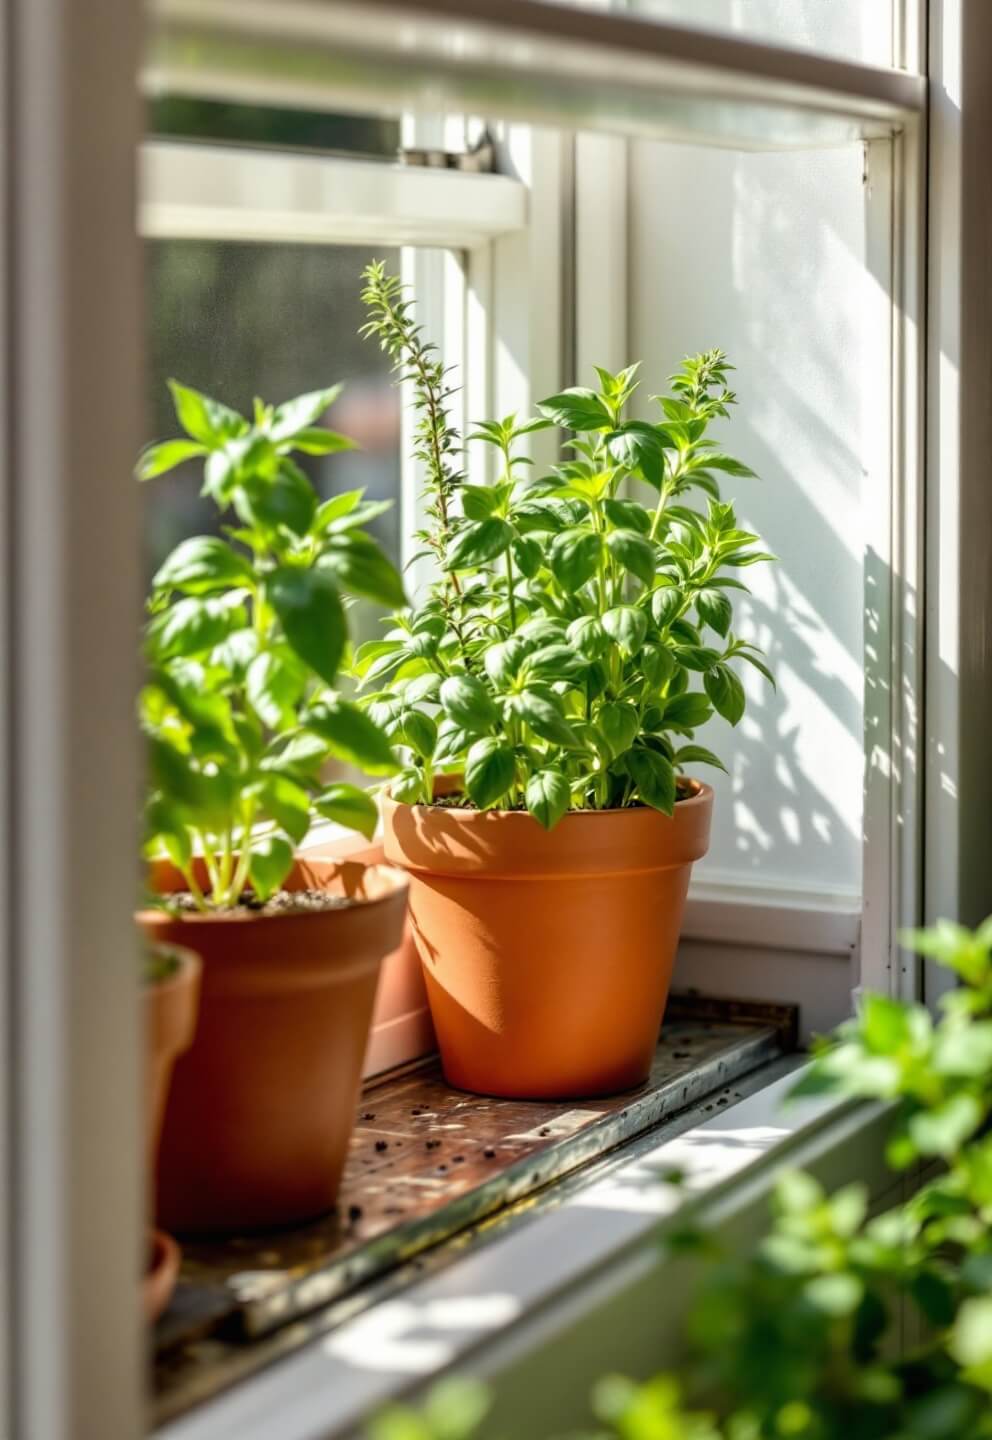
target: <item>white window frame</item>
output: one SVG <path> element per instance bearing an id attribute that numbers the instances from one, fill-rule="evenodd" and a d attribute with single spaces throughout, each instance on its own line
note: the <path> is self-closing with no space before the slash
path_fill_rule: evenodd
<path id="1" fill-rule="evenodd" d="M 135 671 L 132 619 L 138 600 L 136 502 L 123 481 L 141 434 L 141 303 L 134 229 L 133 158 L 141 120 L 132 87 L 140 39 L 132 0 L 3 0 L 3 96 L 11 145 L 4 157 L 9 226 L 3 251 L 4 515 L 10 538 L 2 560 L 3 860 L 7 1104 L 0 1119 L 9 1193 L 4 1220 L 0 1355 L 8 1358 L 0 1428 L 15 1438 L 130 1440 L 139 1432 L 141 1361 L 134 1292 L 139 1247 L 139 1017 L 134 1002 L 134 944 L 125 903 L 133 868 L 138 748 L 130 717 Z M 868 781 L 870 851 L 887 859 L 866 875 L 865 954 L 876 957 L 870 978 L 897 993 L 917 993 L 921 978 L 890 943 L 896 922 L 917 917 L 921 839 L 926 836 L 922 913 L 976 920 L 989 905 L 992 810 L 986 729 L 992 706 L 992 576 L 985 551 L 992 523 L 992 422 L 985 389 L 992 306 L 986 271 L 992 10 L 981 0 L 930 0 L 930 97 L 924 79 L 702 32 L 521 0 L 296 0 L 291 8 L 254 0 L 151 0 L 156 27 L 151 78 L 218 97 L 315 104 L 391 101 L 401 110 L 484 109 L 486 90 L 513 119 L 561 123 L 580 114 L 591 129 L 771 144 L 869 140 L 873 174 L 888 175 L 895 233 L 892 450 L 895 485 L 875 521 L 886 577 L 874 660 L 887 695 L 877 713 L 882 757 Z M 485 386 L 496 410 L 524 377 L 570 368 L 559 353 L 561 295 L 553 292 L 546 334 L 535 324 L 524 351 L 496 356 Z M 494 240 L 470 280 L 474 306 L 519 308 L 520 232 Z M 602 1318 L 594 1277 L 576 1276 L 562 1299 L 571 1317 Z M 575 324 L 574 353 L 623 341 L 589 311 Z M 577 268 L 617 237 L 582 237 Z M 921 475 L 925 458 L 928 540 L 924 591 Z M 844 1154 L 866 1130 L 864 1117 L 851 1119 Z M 540 253 L 534 215 L 523 254 Z M 920 692 L 921 620 L 925 629 L 925 694 Z M 571 167 L 559 150 L 557 163 L 565 194 Z"/>

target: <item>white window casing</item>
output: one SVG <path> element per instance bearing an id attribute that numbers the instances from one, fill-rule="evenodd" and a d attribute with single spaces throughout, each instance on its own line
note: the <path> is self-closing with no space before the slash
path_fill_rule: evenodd
<path id="1" fill-rule="evenodd" d="M 141 1350 L 135 1289 L 140 1254 L 139 1011 L 129 900 L 135 871 L 139 744 L 133 723 L 139 539 L 137 503 L 127 476 L 141 433 L 141 300 L 134 229 L 138 25 L 131 0 L 96 0 L 83 11 L 64 0 L 3 0 L 8 226 L 3 254 L 4 522 L 0 651 L 7 722 L 3 755 L 6 1169 L 2 1354 L 9 1356 L 3 1428 L 15 1440 L 132 1440 L 140 1431 Z M 930 7 L 931 140 L 925 173 L 926 79 L 647 21 L 525 0 L 291 0 L 153 0 L 149 81 L 208 96 L 279 103 L 489 111 L 560 127 L 757 146 L 871 141 L 869 166 L 892 237 L 892 401 L 883 405 L 894 485 L 874 511 L 882 580 L 875 651 L 879 763 L 870 773 L 867 872 L 863 978 L 902 995 L 918 991 L 918 974 L 890 946 L 894 928 L 919 913 L 922 835 L 924 912 L 974 920 L 991 907 L 992 801 L 987 732 L 992 706 L 992 607 L 989 367 L 992 300 L 987 261 L 992 14 L 983 0 L 932 0 Z M 502 336 L 467 400 L 499 413 L 526 408 L 601 346 L 620 353 L 626 339 L 616 318 L 584 311 L 563 354 L 561 193 L 573 171 L 561 133 L 509 128 L 502 142 L 530 193 L 527 225 L 479 235 L 477 214 L 461 215 L 456 258 L 466 347 L 474 355 L 488 317 Z M 527 1252 L 532 1298 L 516 1301 L 497 1245 L 437 1280 L 445 1293 L 412 1296 L 412 1305 L 461 1295 L 466 1344 L 444 1363 L 469 1359 L 483 1342 L 493 1375 L 520 1379 L 562 1344 L 624 1342 L 617 1316 L 628 1315 L 655 1356 L 665 1315 L 637 1297 L 681 1292 L 657 1279 L 656 1214 L 582 1269 Z M 757 1165 L 764 1185 L 782 1156 L 831 1166 L 835 1178 L 878 1163 L 878 1113 L 840 1109 L 816 1117 L 795 1139 L 772 1133 Z M 312 1389 L 281 1390 L 280 1436 L 331 1435 L 327 1387 L 342 1351 L 301 1352 Z M 758 1200 L 742 1172 L 722 1175 L 711 1202 L 726 1225 Z M 497 1339 L 467 1302 L 496 1293 L 515 1334 Z M 618 256 L 616 233 L 594 234 L 580 221 L 578 274 L 596 253 Z M 275 1367 L 238 1402 L 255 1416 L 291 1373 Z M 392 203 L 394 225 L 424 223 L 426 189 Z M 537 287 L 547 255 L 555 256 L 555 279 L 529 316 L 519 277 Z M 143 220 L 154 234 L 192 221 L 180 208 L 165 220 L 157 200 Z M 276 239 L 287 210 L 246 197 Z M 726 1113 L 727 1128 L 776 1129 L 742 1107 Z M 922 467 L 925 428 L 927 589 L 923 596 Z M 349 1394 L 364 1406 L 379 1394 L 365 1371 Z M 709 1128 L 695 1152 L 716 1164 L 722 1142 Z M 323 223 L 331 228 L 349 223 L 331 196 Z M 219 1440 L 205 1413 L 186 1429 Z M 536 175 L 557 176 L 553 193 L 536 186 Z M 926 695 L 916 681 L 925 652 Z"/>

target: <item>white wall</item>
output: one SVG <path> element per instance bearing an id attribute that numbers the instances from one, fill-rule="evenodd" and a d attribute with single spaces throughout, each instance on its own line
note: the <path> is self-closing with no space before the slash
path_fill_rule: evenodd
<path id="1" fill-rule="evenodd" d="M 747 673 L 748 713 L 736 732 L 717 720 L 700 737 L 726 758 L 731 775 L 715 777 L 718 807 L 710 856 L 698 867 L 701 878 L 856 893 L 861 885 L 864 551 L 862 501 L 879 461 L 878 432 L 887 423 L 885 405 L 884 289 L 866 268 L 866 194 L 861 146 L 801 154 L 738 154 L 637 141 L 631 155 L 629 352 L 642 360 L 646 391 L 660 388 L 683 355 L 719 344 L 735 362 L 739 405 L 731 424 L 721 424 L 721 443 L 759 472 L 759 481 L 734 481 L 723 490 L 781 563 L 742 572 L 755 594 L 739 608 L 738 631 L 766 647 L 779 683 L 774 693 L 757 674 Z"/>

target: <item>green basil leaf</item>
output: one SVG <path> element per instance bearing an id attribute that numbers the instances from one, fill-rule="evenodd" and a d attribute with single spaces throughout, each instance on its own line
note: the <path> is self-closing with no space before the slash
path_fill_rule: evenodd
<path id="1" fill-rule="evenodd" d="M 414 766 L 409 766 L 400 771 L 390 782 L 389 789 L 390 796 L 399 803 L 412 804 L 424 803 L 424 773 Z"/>
<path id="2" fill-rule="evenodd" d="M 360 530 L 337 532 L 330 537 L 317 562 L 317 567 L 333 575 L 341 588 L 370 599 L 387 607 L 398 609 L 407 604 L 402 581 L 393 565 L 375 540 Z"/>
<path id="3" fill-rule="evenodd" d="M 602 617 L 603 626 L 607 633 L 618 645 L 623 653 L 628 656 L 636 654 L 646 638 L 648 624 L 647 617 L 644 611 L 628 605 L 622 605 L 607 611 Z"/>
<path id="4" fill-rule="evenodd" d="M 437 725 L 431 716 L 408 706 L 403 706 L 399 714 L 385 730 L 394 743 L 403 744 L 425 758 L 433 756 L 437 741 Z"/>
<path id="5" fill-rule="evenodd" d="M 460 760 L 473 742 L 473 735 L 458 725 L 455 721 L 446 718 L 442 720 L 438 728 L 438 735 L 433 759 L 436 764 L 449 763 Z"/>
<path id="6" fill-rule="evenodd" d="M 539 541 L 527 536 L 518 536 L 512 543 L 511 550 L 514 563 L 526 579 L 532 579 L 539 571 L 544 559 L 544 551 Z"/>
<path id="7" fill-rule="evenodd" d="M 664 707 L 664 725 L 668 728 L 691 731 L 703 725 L 711 716 L 712 708 L 706 696 L 698 693 L 678 695 L 668 700 Z"/>
<path id="8" fill-rule="evenodd" d="M 626 702 L 609 702 L 600 707 L 595 716 L 595 725 L 603 739 L 612 758 L 619 756 L 630 748 L 639 730 L 639 716 L 636 707 Z"/>
<path id="9" fill-rule="evenodd" d="M 571 623 L 566 633 L 568 643 L 587 660 L 594 661 L 604 654 L 609 647 L 610 640 L 599 618 L 594 616 L 583 616 Z"/>
<path id="10" fill-rule="evenodd" d="M 393 775 L 400 767 L 386 736 L 367 714 L 356 705 L 333 693 L 328 693 L 308 710 L 304 718 L 305 726 L 324 741 L 331 753 L 373 775 Z"/>
<path id="11" fill-rule="evenodd" d="M 704 675 L 704 687 L 717 713 L 734 725 L 739 722 L 745 710 L 746 700 L 744 689 L 737 675 L 725 665 L 720 664 Z"/>
<path id="12" fill-rule="evenodd" d="M 247 618 L 242 592 L 233 591 L 219 596 L 190 597 L 177 601 L 155 618 L 147 628 L 148 647 L 151 654 L 160 661 L 176 656 L 194 657 L 209 652 L 234 630 L 244 626 Z"/>
<path id="13" fill-rule="evenodd" d="M 467 674 L 459 674 L 443 680 L 439 693 L 440 703 L 445 715 L 468 732 L 477 734 L 491 729 L 499 717 L 497 708 L 492 697 L 480 679 Z"/>
<path id="14" fill-rule="evenodd" d="M 514 751 L 504 742 L 493 737 L 486 737 L 475 742 L 468 751 L 465 767 L 465 781 L 468 794 L 479 809 L 490 808 L 506 795 L 513 783 L 515 771 Z"/>
<path id="15" fill-rule="evenodd" d="M 250 562 L 222 539 L 211 536 L 198 536 L 185 540 L 170 554 L 152 579 L 152 590 L 158 592 L 175 589 L 191 595 L 199 595 L 249 584 L 254 580 L 254 573 Z"/>
<path id="16" fill-rule="evenodd" d="M 310 798 L 308 792 L 288 776 L 270 771 L 257 786 L 257 794 L 264 816 L 274 821 L 299 845 L 306 836 L 310 825 Z"/>
<path id="17" fill-rule="evenodd" d="M 251 884 L 255 894 L 263 902 L 281 888 L 293 865 L 294 855 L 293 847 L 285 837 L 276 834 L 257 837 L 252 840 L 248 867 Z"/>
<path id="18" fill-rule="evenodd" d="M 364 487 L 338 494 L 321 503 L 318 507 L 312 527 L 314 533 L 323 533 L 331 524 L 348 516 L 358 507 L 365 493 Z"/>
<path id="19" fill-rule="evenodd" d="M 578 591 L 594 574 L 600 562 L 602 551 L 601 536 L 586 528 L 572 528 L 554 537 L 549 554 L 550 568 L 559 584 L 568 592 Z"/>
<path id="20" fill-rule="evenodd" d="M 241 415 L 219 402 L 170 378 L 168 382 L 179 422 L 191 438 L 210 448 L 215 448 L 226 440 L 244 434 L 249 428 L 248 423 Z"/>
<path id="21" fill-rule="evenodd" d="M 652 688 L 659 689 L 666 685 L 675 671 L 676 663 L 674 654 L 667 646 L 649 641 L 640 649 L 639 660 L 645 679 Z"/>
<path id="22" fill-rule="evenodd" d="M 566 719 L 560 703 L 553 693 L 543 694 L 534 690 L 526 690 L 510 697 L 507 703 L 508 713 L 524 721 L 537 736 L 557 745 L 573 747 L 579 744 L 576 734 Z"/>
<path id="23" fill-rule="evenodd" d="M 192 756 L 182 753 L 164 739 L 152 738 L 148 741 L 151 774 L 155 785 L 169 797 L 169 801 L 184 810 L 196 824 L 210 828 L 226 828 L 233 818 L 232 814 L 237 792 L 234 777 L 223 770 L 205 775 Z"/>
<path id="24" fill-rule="evenodd" d="M 632 530 L 645 536 L 650 532 L 652 521 L 651 516 L 644 506 L 636 502 L 606 497 L 603 502 L 603 508 L 610 523 L 617 528 Z"/>
<path id="25" fill-rule="evenodd" d="M 645 803 L 669 816 L 673 815 L 676 796 L 676 776 L 672 764 L 657 751 L 639 746 L 629 751 L 625 758 L 628 771 L 635 783 L 639 796 Z"/>
<path id="26" fill-rule="evenodd" d="M 513 530 L 505 520 L 495 517 L 491 517 L 480 522 L 471 524 L 460 533 L 448 553 L 445 567 L 450 570 L 477 568 L 506 550 L 513 538 Z"/>
<path id="27" fill-rule="evenodd" d="M 715 753 L 704 747 L 697 745 L 689 745 L 681 748 L 674 754 L 674 762 L 676 766 L 681 767 L 691 763 L 698 763 L 710 765 L 728 773 L 724 764 Z"/>
<path id="28" fill-rule="evenodd" d="M 302 470 L 284 456 L 280 462 L 278 472 L 271 478 L 252 472 L 241 479 L 234 490 L 233 498 L 236 511 L 246 524 L 271 529 L 282 527 L 299 536 L 305 535 L 309 530 L 316 514 L 317 500 L 312 485 Z"/>
<path id="29" fill-rule="evenodd" d="M 425 701 L 438 702 L 442 676 L 435 673 L 428 673 L 411 679 L 403 685 L 402 695 L 404 703 L 415 704 Z"/>
<path id="30" fill-rule="evenodd" d="M 663 436 L 652 426 L 644 422 L 630 421 L 609 435 L 606 441 L 607 450 L 614 463 L 628 470 L 640 472 L 644 479 L 656 489 L 660 489 L 664 478 L 663 447 Z"/>
<path id="31" fill-rule="evenodd" d="M 245 674 L 245 684 L 248 701 L 261 721 L 272 730 L 284 729 L 296 723 L 295 708 L 302 698 L 307 682 L 307 671 L 293 656 L 269 650 L 258 654 L 250 663 Z"/>
<path id="32" fill-rule="evenodd" d="M 319 814 L 328 819 L 346 826 L 360 833 L 369 840 L 373 838 L 378 821 L 378 808 L 374 799 L 368 792 L 354 785 L 343 783 L 336 783 L 327 787 L 314 801 L 314 805 Z M 396 778 L 391 783 L 391 788 L 395 794 Z"/>
<path id="33" fill-rule="evenodd" d="M 530 680 L 543 680 L 553 682 L 573 682 L 581 679 L 587 669 L 588 663 L 584 657 L 569 645 L 562 643 L 553 643 L 542 646 L 527 657 L 526 668 L 527 675 Z"/>
<path id="34" fill-rule="evenodd" d="M 651 596 L 651 604 L 652 616 L 659 629 L 664 629 L 669 626 L 676 617 L 682 606 L 684 598 L 682 591 L 676 586 L 666 586 L 654 590 Z"/>
<path id="35" fill-rule="evenodd" d="M 299 432 L 310 427 L 329 407 L 340 393 L 342 386 L 338 385 L 304 394 L 280 405 L 274 412 L 268 433 L 271 440 L 278 443 L 294 436 Z"/>
<path id="36" fill-rule="evenodd" d="M 502 500 L 501 487 L 465 484 L 460 490 L 464 514 L 470 520 L 480 521 L 490 517 L 499 506 Z"/>
<path id="37" fill-rule="evenodd" d="M 136 478 L 141 481 L 147 481 L 171 470 L 188 460 L 204 455 L 207 451 L 206 445 L 193 441 L 173 440 L 147 446 L 141 453 L 135 468 Z"/>
<path id="38" fill-rule="evenodd" d="M 316 735 L 303 731 L 292 736 L 285 744 L 280 736 L 273 749 L 260 761 L 259 768 L 264 772 L 284 774 L 305 784 L 311 784 L 327 760 L 329 754 L 327 744 Z"/>
<path id="39" fill-rule="evenodd" d="M 266 579 L 266 595 L 282 626 L 286 639 L 294 651 L 327 685 L 334 683 L 348 637 L 342 603 L 332 577 L 324 570 L 282 566 L 273 571 Z"/>
<path id="40" fill-rule="evenodd" d="M 705 588 L 696 593 L 695 602 L 700 622 L 707 624 L 722 637 L 726 637 L 731 625 L 733 613 L 730 598 L 719 588 Z"/>
<path id="41" fill-rule="evenodd" d="M 312 455 L 324 455 L 356 449 L 356 442 L 347 437 L 323 427 L 306 427 L 291 436 L 291 448 L 299 452 Z"/>
<path id="42" fill-rule="evenodd" d="M 230 632 L 212 651 L 209 658 L 209 664 L 223 668 L 238 683 L 243 682 L 248 667 L 259 651 L 260 640 L 258 633 L 253 627 L 246 627 Z"/>
<path id="43" fill-rule="evenodd" d="M 711 648 L 693 645 L 687 646 L 675 646 L 674 654 L 677 662 L 687 669 L 698 672 L 709 672 L 721 661 L 721 653 Z"/>
<path id="44" fill-rule="evenodd" d="M 527 644 L 519 638 L 514 636 L 504 641 L 493 644 L 486 650 L 483 661 L 487 674 L 494 685 L 501 688 L 510 684 L 517 674 L 527 654 Z"/>
<path id="45" fill-rule="evenodd" d="M 541 401 L 537 407 L 543 416 L 561 427 L 575 431 L 586 431 L 608 428 L 611 423 L 610 414 L 598 393 L 587 388 L 575 387 Z"/>
<path id="46" fill-rule="evenodd" d="M 632 530 L 618 529 L 610 532 L 607 536 L 607 545 L 613 557 L 646 586 L 650 586 L 654 581 L 656 572 L 656 554 L 654 545 L 643 536 Z"/>
<path id="47" fill-rule="evenodd" d="M 554 769 L 543 769 L 531 775 L 527 782 L 525 796 L 528 810 L 546 830 L 552 830 L 569 808 L 570 798 L 570 787 L 565 775 Z"/>

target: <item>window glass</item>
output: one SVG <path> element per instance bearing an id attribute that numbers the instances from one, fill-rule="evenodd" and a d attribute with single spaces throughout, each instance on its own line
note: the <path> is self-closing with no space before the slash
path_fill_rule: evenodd
<path id="1" fill-rule="evenodd" d="M 394 507 L 371 523 L 374 532 L 397 564 L 400 550 L 400 403 L 388 362 L 374 342 L 361 339 L 357 332 L 364 317 L 359 297 L 362 267 L 375 256 L 399 269 L 399 250 L 343 246 L 275 245 L 206 241 L 171 240 L 147 242 L 147 278 L 149 341 L 148 438 L 161 439 L 178 433 L 166 380 L 172 376 L 248 414 L 256 394 L 271 403 L 344 380 L 345 388 L 328 415 L 330 424 L 359 443 L 357 451 L 318 457 L 297 456 L 324 498 L 346 489 L 365 487 L 368 499 L 393 499 Z M 202 468 L 191 463 L 142 486 L 148 572 L 152 573 L 181 538 L 217 530 L 221 522 L 214 505 L 198 495 Z M 355 619 L 359 639 L 376 632 L 374 607 L 363 605 Z"/>
<path id="2" fill-rule="evenodd" d="M 340 115 L 296 109 L 243 105 L 176 96 L 166 96 L 150 102 L 148 113 L 148 130 L 151 137 L 170 137 L 205 141 L 313 149 L 393 159 L 400 145 L 400 124 L 398 120 L 378 116 Z"/>
<path id="3" fill-rule="evenodd" d="M 864 748 L 864 616 L 867 587 L 881 578 L 867 571 L 866 496 L 888 491 L 884 449 L 887 423 L 889 274 L 868 242 L 870 198 L 861 146 L 805 153 L 742 154 L 638 141 L 631 150 L 631 349 L 653 391 L 686 355 L 719 345 L 737 367 L 731 381 L 740 402 L 713 430 L 720 445 L 755 469 L 759 480 L 721 476 L 723 497 L 736 500 L 739 517 L 780 561 L 739 572 L 754 593 L 735 604 L 735 631 L 767 649 L 778 689 L 742 665 L 749 708 L 735 730 L 715 719 L 696 737 L 724 759 L 730 775 L 706 771 L 719 799 L 709 854 L 696 871 L 700 879 L 857 894 L 861 887 Z M 692 195 L 691 205 L 672 205 L 672 197 Z"/>
<path id="4" fill-rule="evenodd" d="M 893 0 L 624 0 L 614 8 L 626 9 L 642 17 L 731 32 L 747 38 L 816 51 L 828 55 L 880 66 L 893 64 Z"/>

